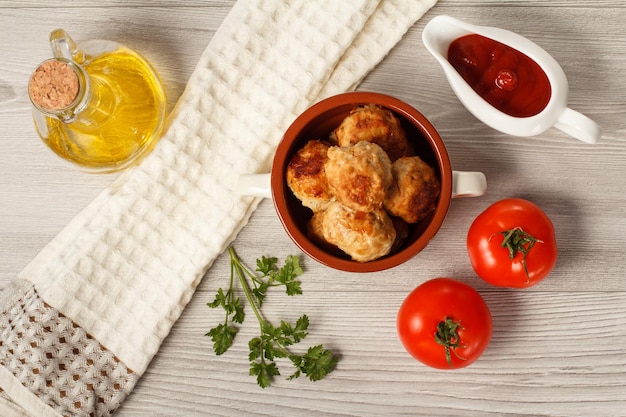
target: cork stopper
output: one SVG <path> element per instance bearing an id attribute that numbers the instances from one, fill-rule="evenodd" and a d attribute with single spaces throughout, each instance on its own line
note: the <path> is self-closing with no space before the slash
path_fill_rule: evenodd
<path id="1" fill-rule="evenodd" d="M 79 80 L 77 75 L 67 62 L 55 60 L 51 60 L 43 63 L 36 69 L 30 79 L 28 88 L 31 99 L 36 105 L 45 110 L 61 110 L 66 108 L 74 102 L 79 92 Z"/>

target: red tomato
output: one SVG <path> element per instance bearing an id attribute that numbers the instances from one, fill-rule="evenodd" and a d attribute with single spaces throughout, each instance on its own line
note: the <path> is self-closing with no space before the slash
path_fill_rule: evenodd
<path id="1" fill-rule="evenodd" d="M 465 368 L 479 358 L 486 348 L 492 335 L 492 319 L 488 307 L 478 292 L 465 283 L 449 278 L 435 278 L 420 285 L 409 294 L 399 309 L 397 320 L 397 331 L 404 347 L 414 358 L 431 367 L 441 369 Z"/>
<path id="2" fill-rule="evenodd" d="M 471 264 L 478 275 L 484 280 L 496 286 L 519 288 L 525 288 L 536 284 L 547 276 L 555 265 L 558 253 L 553 225 L 549 218 L 538 206 L 524 199 L 511 198 L 499 201 L 490 206 L 476 218 L 470 227 L 467 238 L 467 247 Z"/>

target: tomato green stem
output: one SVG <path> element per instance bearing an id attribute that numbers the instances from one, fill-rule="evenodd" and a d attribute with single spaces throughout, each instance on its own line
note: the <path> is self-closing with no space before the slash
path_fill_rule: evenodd
<path id="1" fill-rule="evenodd" d="M 462 343 L 459 335 L 458 334 L 458 330 L 462 328 L 459 321 L 455 321 L 447 316 L 444 321 L 438 323 L 435 338 L 435 342 L 445 347 L 445 351 L 446 359 L 449 366 L 453 368 L 451 356 L 451 351 L 458 358 L 462 360 L 466 360 L 465 358 L 459 355 L 456 351 L 456 349 L 465 347 Z"/>
<path id="2" fill-rule="evenodd" d="M 542 242 L 542 241 L 525 232 L 522 228 L 518 226 L 510 230 L 499 232 L 504 235 L 504 238 L 501 247 L 506 248 L 509 252 L 510 259 L 513 260 L 518 252 L 523 254 L 522 263 L 527 279 L 527 283 L 530 279 L 526 261 L 526 257 L 533 246 L 538 242 Z"/>

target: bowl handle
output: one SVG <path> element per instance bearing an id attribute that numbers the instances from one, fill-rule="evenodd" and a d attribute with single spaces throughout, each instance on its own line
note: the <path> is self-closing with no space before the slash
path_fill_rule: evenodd
<path id="1" fill-rule="evenodd" d="M 481 172 L 453 171 L 452 192 L 452 198 L 469 197 L 474 197 L 484 195 L 487 189 L 487 183 L 485 175 Z"/>
<path id="2" fill-rule="evenodd" d="M 481 172 L 475 172 L 453 171 L 453 185 L 452 196 L 453 198 L 481 196 L 486 193 L 487 185 L 485 175 Z M 263 174 L 246 174 L 240 175 L 235 187 L 236 194 L 255 197 L 272 198 L 271 189 L 271 173 L 265 173 Z"/>
<path id="3" fill-rule="evenodd" d="M 271 173 L 264 173 L 262 174 L 244 174 L 240 175 L 235 187 L 235 192 L 240 195 L 252 196 L 253 197 L 272 198 L 271 189 Z"/>

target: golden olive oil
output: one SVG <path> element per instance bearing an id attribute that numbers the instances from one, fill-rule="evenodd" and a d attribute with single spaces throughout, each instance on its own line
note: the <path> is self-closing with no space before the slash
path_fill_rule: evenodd
<path id="1" fill-rule="evenodd" d="M 71 123 L 65 123 L 53 117 L 46 116 L 45 126 L 38 126 L 39 134 L 51 149 L 60 156 L 89 170 L 96 171 L 113 171 L 124 168 L 152 149 L 160 135 L 164 124 L 166 109 L 166 98 L 159 77 L 146 60 L 133 51 L 123 47 L 114 51 L 103 53 L 82 65 L 89 78 L 88 92 L 90 96 L 86 106 Z"/>

